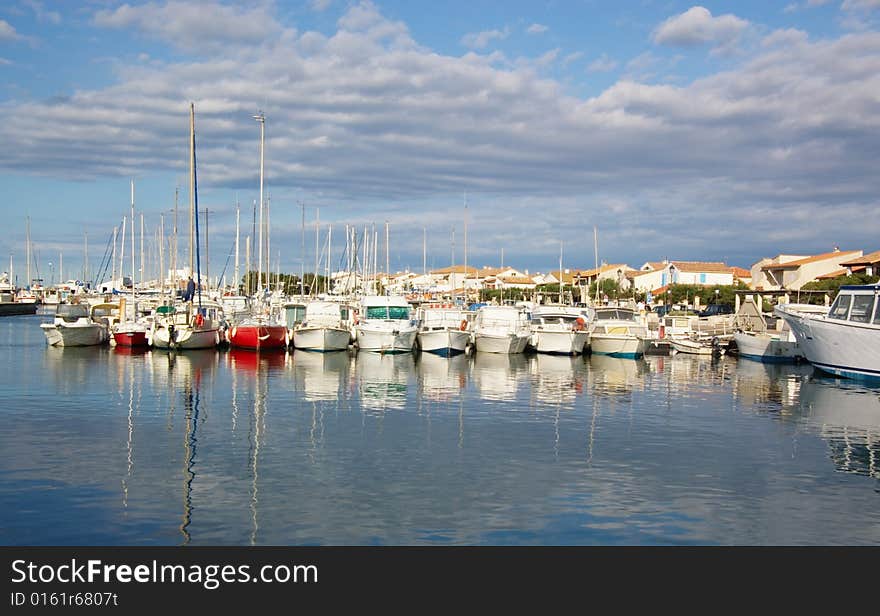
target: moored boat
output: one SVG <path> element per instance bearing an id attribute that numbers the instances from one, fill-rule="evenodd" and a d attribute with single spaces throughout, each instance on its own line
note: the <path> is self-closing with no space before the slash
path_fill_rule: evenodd
<path id="1" fill-rule="evenodd" d="M 880 380 L 880 294 L 880 284 L 866 285 L 847 285 L 840 288 L 839 293 L 827 314 L 812 314 L 800 309 L 795 305 L 781 305 L 776 307 L 774 313 L 786 320 L 806 358 L 817 368 L 837 376 L 862 379 Z"/>
<path id="2" fill-rule="evenodd" d="M 93 346 L 103 344 L 109 340 L 109 329 L 108 325 L 95 319 L 95 308 L 90 309 L 86 304 L 60 304 L 57 308 L 52 323 L 44 323 L 40 325 L 50 346 L 62 346 L 66 347 L 79 346 Z"/>
<path id="3" fill-rule="evenodd" d="M 577 313 L 565 307 L 541 306 L 532 312 L 530 345 L 538 352 L 543 353 L 565 355 L 574 355 L 582 353 L 589 337 L 587 316 L 582 313 Z"/>
<path id="4" fill-rule="evenodd" d="M 346 350 L 351 342 L 350 317 L 350 311 L 349 307 L 335 302 L 314 301 L 307 303 L 304 320 L 294 327 L 292 336 L 294 348 L 303 350 L 324 351 L 333 351 Z"/>
<path id="5" fill-rule="evenodd" d="M 361 301 L 361 313 L 355 326 L 358 350 L 387 353 L 401 353 L 413 351 L 418 329 L 417 321 L 412 318 L 412 308 L 403 296 L 366 296 Z"/>
<path id="6" fill-rule="evenodd" d="M 624 358 L 639 358 L 643 356 L 648 345 L 647 327 L 637 321 L 635 312 L 631 309 L 618 307 L 605 307 L 596 309 L 596 315 L 590 333 L 589 341 L 591 352 L 598 355 L 607 355 Z"/>
<path id="7" fill-rule="evenodd" d="M 477 351 L 493 353 L 514 354 L 523 353 L 531 336 L 529 325 L 530 317 L 529 313 L 523 309 L 511 306 L 483 306 L 478 310 L 473 324 L 474 344 Z"/>
<path id="8" fill-rule="evenodd" d="M 419 309 L 419 328 L 417 338 L 420 350 L 426 352 L 444 356 L 449 356 L 464 353 L 471 340 L 470 322 L 468 311 L 456 308 L 447 308 L 427 306 Z"/>

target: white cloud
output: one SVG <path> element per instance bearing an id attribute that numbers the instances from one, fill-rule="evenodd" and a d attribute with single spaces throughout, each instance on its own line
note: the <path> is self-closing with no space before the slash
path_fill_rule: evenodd
<path id="1" fill-rule="evenodd" d="M 562 62 L 563 66 L 567 66 L 576 61 L 584 57 L 584 52 L 574 52 L 569 54 L 568 54 L 563 58 Z"/>
<path id="2" fill-rule="evenodd" d="M 58 12 L 46 10 L 41 2 L 34 0 L 26 0 L 25 4 L 32 9 L 39 22 L 48 22 L 57 25 L 61 23 L 61 17 Z"/>
<path id="3" fill-rule="evenodd" d="M 5 58 L 0 57 L 0 65 L 11 65 L 14 63 L 13 62 Z"/>
<path id="4" fill-rule="evenodd" d="M 755 220 L 782 220 L 788 237 L 803 237 L 799 250 L 826 243 L 833 233 L 850 238 L 849 246 L 876 243 L 876 227 L 851 224 L 862 213 L 876 210 L 880 184 L 875 162 L 880 133 L 876 94 L 880 89 L 880 33 L 863 33 L 816 41 L 792 30 L 771 33 L 748 61 L 733 62 L 728 70 L 681 86 L 644 83 L 645 75 L 667 60 L 649 53 L 630 61 L 628 75 L 594 98 L 568 96 L 563 86 L 527 66 L 500 62 L 500 54 L 451 56 L 420 47 L 402 23 L 388 20 L 361 3 L 339 20 L 337 32 L 297 34 L 278 25 L 256 49 L 245 39 L 232 40 L 209 57 L 154 65 L 134 62 L 118 72 L 118 83 L 102 89 L 82 89 L 54 102 L 5 101 L 0 124 L 0 169 L 3 173 L 86 180 L 149 174 L 186 175 L 188 100 L 196 101 L 201 186 L 207 191 L 248 191 L 257 186 L 259 133 L 251 116 L 259 106 L 267 113 L 266 176 L 280 233 L 293 233 L 299 224 L 298 211 L 285 222 L 285 209 L 303 193 L 332 204 L 335 218 L 355 225 L 387 218 L 404 239 L 408 227 L 449 226 L 449 207 L 466 189 L 473 208 L 472 237 L 484 237 L 476 251 L 493 252 L 501 242 L 529 257 L 561 234 L 573 244 L 600 220 L 601 242 L 618 246 L 616 259 L 638 260 L 632 237 L 649 238 L 650 250 L 693 259 L 717 257 L 719 250 L 753 255 L 778 249 L 777 240 L 749 231 Z M 684 255 L 678 239 L 686 222 L 692 242 Z M 411 239 L 413 253 L 421 254 L 420 232 Z M 617 218 L 602 216 L 611 204 L 621 211 Z M 140 31 L 144 23 L 136 18 L 127 28 Z M 536 208 L 553 215 L 534 217 Z"/>
<path id="5" fill-rule="evenodd" d="M 264 5 L 248 8 L 211 2 L 194 4 L 180 0 L 171 0 L 164 3 L 149 2 L 139 5 L 124 4 L 116 8 L 97 11 L 92 22 L 99 27 L 118 29 L 135 29 L 187 51 L 214 52 L 231 44 L 242 43 L 258 45 L 278 36 L 281 29 Z"/>
<path id="6" fill-rule="evenodd" d="M 656 28 L 653 33 L 653 39 L 657 44 L 676 46 L 694 46 L 708 44 L 712 44 L 722 47 L 727 47 L 737 40 L 749 26 L 749 22 L 730 14 L 713 17 L 709 10 L 700 6 L 695 6 L 681 14 L 667 19 Z"/>
<path id="7" fill-rule="evenodd" d="M 526 32 L 529 34 L 542 34 L 546 32 L 549 28 L 545 25 L 534 23 L 527 28 Z"/>
<path id="8" fill-rule="evenodd" d="M 311 0 L 310 4 L 313 10 L 318 12 L 322 12 L 326 10 L 332 4 L 333 0 Z"/>
<path id="9" fill-rule="evenodd" d="M 487 47 L 492 40 L 503 40 L 509 35 L 509 31 L 506 27 L 504 30 L 493 30 L 467 34 L 462 37 L 461 42 L 463 45 L 471 49 L 483 49 Z"/>
<path id="10" fill-rule="evenodd" d="M 599 58 L 590 63 L 587 70 L 591 72 L 609 72 L 617 68 L 618 62 L 609 57 L 607 54 L 603 53 Z"/>
<path id="11" fill-rule="evenodd" d="M 21 39 L 21 35 L 17 32 L 13 26 L 4 20 L 0 19 L 0 41 L 11 41 Z"/>
<path id="12" fill-rule="evenodd" d="M 843 10 L 854 11 L 869 11 L 880 8 L 880 0 L 843 0 L 841 7 Z"/>

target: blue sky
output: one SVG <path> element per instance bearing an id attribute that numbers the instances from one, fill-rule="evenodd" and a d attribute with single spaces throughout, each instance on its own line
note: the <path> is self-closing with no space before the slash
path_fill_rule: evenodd
<path id="1" fill-rule="evenodd" d="M 468 202 L 469 262 L 478 265 L 505 263 L 538 271 L 556 267 L 562 241 L 567 267 L 593 266 L 593 228 L 598 226 L 600 260 L 634 265 L 655 259 L 720 260 L 746 267 L 765 255 L 822 253 L 833 248 L 877 250 L 880 145 L 880 0 L 798 0 L 789 2 L 569 1 L 531 2 L 269 1 L 247 3 L 154 0 L 150 2 L 11 0 L 0 7 L 0 176 L 8 229 L 0 241 L 0 251 L 23 272 L 26 215 L 43 277 L 63 251 L 66 270 L 81 270 L 83 235 L 88 232 L 93 262 L 129 207 L 129 180 L 136 182 L 136 209 L 145 216 L 152 247 L 161 211 L 169 212 L 177 185 L 186 205 L 188 104 L 195 102 L 199 150 L 200 206 L 210 208 L 211 264 L 224 263 L 233 243 L 236 200 L 246 221 L 259 191 L 259 127 L 251 117 L 259 108 L 266 112 L 266 190 L 272 205 L 272 258 L 288 271 L 300 270 L 302 204 L 308 222 L 332 223 L 338 259 L 344 225 L 391 224 L 391 269 L 422 268 L 422 230 L 427 228 L 429 268 L 448 265 L 454 227 L 457 262 L 463 257 L 464 193 Z M 314 263 L 314 226 L 307 230 L 306 263 Z"/>

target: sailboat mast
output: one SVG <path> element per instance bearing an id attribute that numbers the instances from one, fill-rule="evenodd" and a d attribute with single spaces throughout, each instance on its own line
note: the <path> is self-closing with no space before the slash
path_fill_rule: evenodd
<path id="1" fill-rule="evenodd" d="M 258 272 L 257 286 L 261 289 L 263 288 L 262 276 L 263 266 L 263 203 L 264 159 L 264 139 L 265 117 L 262 111 L 252 117 L 260 123 L 260 191 L 259 216 L 258 261 L 259 265 Z M 269 255 L 267 253 L 267 262 Z"/>
<path id="2" fill-rule="evenodd" d="M 26 219 L 26 247 L 27 265 L 26 269 L 27 273 L 27 278 L 25 282 L 25 288 L 30 289 L 31 283 L 31 268 L 30 270 L 31 254 L 30 227 L 29 215 Z M 115 248 L 115 242 L 114 245 Z"/>
<path id="3" fill-rule="evenodd" d="M 235 283 L 235 293 L 238 294 L 240 270 L 239 269 L 239 249 L 240 217 L 240 205 L 237 201 L 236 208 L 236 228 L 235 251 L 234 279 Z"/>
<path id="4" fill-rule="evenodd" d="M 462 284 L 465 300 L 465 304 L 467 304 L 467 292 L 466 281 L 468 277 L 468 252 L 467 217 L 468 211 L 466 193 L 464 195 L 464 222 L 463 220 L 464 228 L 464 276 Z"/>
<path id="5" fill-rule="evenodd" d="M 195 192 L 194 181 L 194 168 L 193 161 L 195 157 L 194 122 L 194 104 L 191 102 L 191 127 L 190 150 L 190 233 L 189 256 L 189 271 L 191 276 L 194 271 L 194 266 L 195 228 L 195 211 L 194 196 Z"/>
<path id="6" fill-rule="evenodd" d="M 559 300 L 560 304 L 563 304 L 563 270 L 562 266 L 563 258 L 563 243 L 564 242 L 560 241 L 560 247 L 559 270 L 560 275 L 559 278 Z"/>
<path id="7" fill-rule="evenodd" d="M 88 256 L 88 235 L 86 230 L 84 237 L 84 248 L 83 271 L 83 284 L 88 286 L 89 277 Z"/>
<path id="8" fill-rule="evenodd" d="M 596 278 L 596 303 L 598 303 L 599 297 L 599 287 L 600 275 L 599 268 L 598 251 L 598 247 L 597 226 L 594 225 L 594 250 L 595 256 Z"/>
<path id="9" fill-rule="evenodd" d="M 124 259 L 126 223 L 126 218 L 124 215 L 123 219 L 121 240 L 120 241 L 120 253 L 119 270 L 121 281 L 121 287 L 124 287 Z"/>
<path id="10" fill-rule="evenodd" d="M 385 228 L 386 266 L 386 275 L 390 281 L 390 258 L 389 235 L 389 223 L 386 219 L 385 224 Z"/>
<path id="11" fill-rule="evenodd" d="M 317 293 L 317 278 L 319 266 L 319 241 L 320 213 L 319 208 L 316 208 L 316 219 L 315 228 L 316 232 L 315 249 L 315 263 L 312 286 L 309 294 Z"/>
<path id="12" fill-rule="evenodd" d="M 140 215 L 140 283 L 143 290 L 144 284 L 145 271 L 144 254 L 144 217 L 143 212 Z"/>
<path id="13" fill-rule="evenodd" d="M 160 296 L 164 295 L 164 280 L 165 274 L 164 265 L 164 243 L 165 239 L 164 230 L 164 211 L 160 216 L 160 224 L 158 248 L 159 256 L 159 270 L 160 292 Z"/>
<path id="14" fill-rule="evenodd" d="M 132 294 L 134 294 L 135 286 L 135 223 L 134 200 L 134 182 L 132 178 L 130 181 L 131 193 L 131 208 L 130 212 L 131 220 L 131 278 Z"/>
<path id="15" fill-rule="evenodd" d="M 114 284 L 116 272 L 116 249 L 117 241 L 118 227 L 114 226 L 113 233 L 113 247 L 111 257 L 112 270 L 111 273 L 111 286 Z"/>
<path id="16" fill-rule="evenodd" d="M 194 117 L 194 104 L 191 102 L 191 150 L 192 154 L 191 163 L 191 183 L 192 191 L 191 198 L 194 223 L 195 243 L 194 243 L 196 263 L 196 287 L 198 298 L 198 306 L 200 311 L 202 306 L 201 297 L 201 291 L 202 287 L 201 283 L 200 266 L 199 241 L 198 216 L 198 205 L 197 188 L 195 142 Z"/>

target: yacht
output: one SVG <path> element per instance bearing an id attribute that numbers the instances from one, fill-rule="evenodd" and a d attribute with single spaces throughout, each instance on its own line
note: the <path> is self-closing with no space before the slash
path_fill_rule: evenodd
<path id="1" fill-rule="evenodd" d="M 582 354 L 588 338 L 589 315 L 584 312 L 562 306 L 540 306 L 532 312 L 530 345 L 539 353 L 544 353 L 566 355 Z"/>
<path id="2" fill-rule="evenodd" d="M 52 323 L 44 323 L 40 326 L 46 336 L 49 345 L 69 347 L 76 346 L 91 346 L 103 344 L 109 340 L 109 327 L 107 323 L 99 319 L 98 315 L 105 305 L 101 304 L 91 308 L 84 304 L 59 304 L 56 310 Z"/>
<path id="3" fill-rule="evenodd" d="M 418 322 L 412 317 L 412 308 L 405 298 L 400 296 L 365 296 L 361 301 L 361 312 L 358 316 L 355 327 L 357 345 L 359 350 L 387 353 L 396 353 L 409 352 L 413 350 L 418 330 Z"/>
<path id="4" fill-rule="evenodd" d="M 531 337 L 530 324 L 530 313 L 521 308 L 512 306 L 483 306 L 477 312 L 473 326 L 473 334 L 476 351 L 496 353 L 514 354 L 523 353 Z"/>
<path id="5" fill-rule="evenodd" d="M 469 312 L 460 308 L 450 307 L 442 308 L 427 306 L 419 309 L 418 315 L 420 324 L 417 336 L 419 347 L 422 351 L 444 356 L 449 356 L 465 352 L 471 338 Z"/>
<path id="6" fill-rule="evenodd" d="M 786 321 L 808 361 L 821 370 L 841 377 L 880 380 L 880 310 L 878 298 L 880 294 L 880 284 L 866 285 L 847 285 L 841 287 L 837 297 L 826 314 L 809 313 L 795 305 L 785 304 L 777 306 L 774 312 Z"/>
<path id="7" fill-rule="evenodd" d="M 351 342 L 350 318 L 351 312 L 349 307 L 335 302 L 319 301 L 311 301 L 306 306 L 304 320 L 298 324 L 294 326 L 292 336 L 293 344 L 296 349 L 319 351 L 333 351 L 346 350 Z"/>
<path id="8" fill-rule="evenodd" d="M 590 349 L 593 354 L 627 358 L 638 358 L 643 356 L 648 345 L 647 327 L 639 322 L 634 310 L 621 307 L 602 307 L 596 309 L 596 315 L 590 331 Z"/>

